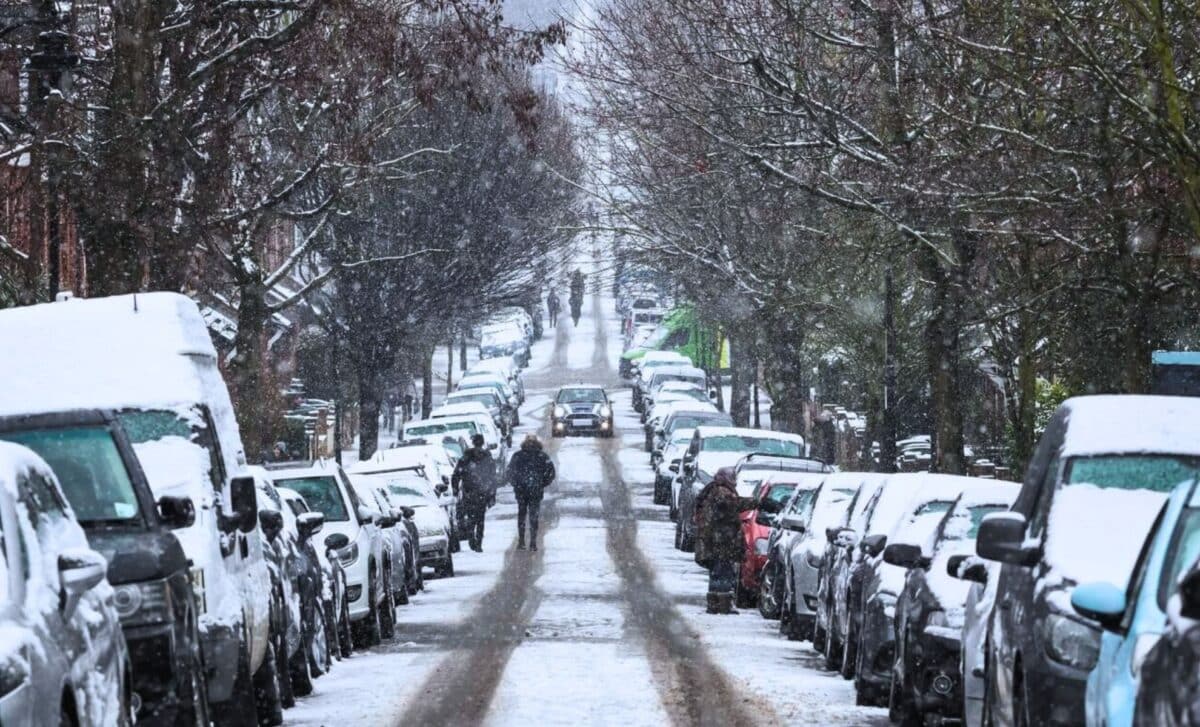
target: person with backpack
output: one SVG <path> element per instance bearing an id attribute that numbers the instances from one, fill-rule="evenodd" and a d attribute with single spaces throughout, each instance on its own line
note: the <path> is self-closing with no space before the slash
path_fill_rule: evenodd
<path id="1" fill-rule="evenodd" d="M 526 522 L 528 518 L 530 538 L 528 542 L 530 551 L 538 551 L 537 540 L 539 526 L 540 508 L 545 488 L 552 484 L 556 475 L 555 467 L 549 456 L 544 452 L 542 444 L 534 434 L 528 434 L 518 450 L 511 458 L 508 466 L 506 480 L 513 488 L 518 506 L 518 537 L 517 550 L 523 550 L 526 546 Z"/>
<path id="2" fill-rule="evenodd" d="M 460 506 L 463 507 L 470 548 L 476 552 L 481 552 L 484 533 L 485 515 L 490 503 L 494 501 L 494 494 L 496 473 L 495 462 L 485 445 L 484 437 L 480 434 L 474 434 L 471 440 L 473 446 L 466 450 L 456 466 L 452 477 L 451 484 L 454 491 L 460 494 Z"/>

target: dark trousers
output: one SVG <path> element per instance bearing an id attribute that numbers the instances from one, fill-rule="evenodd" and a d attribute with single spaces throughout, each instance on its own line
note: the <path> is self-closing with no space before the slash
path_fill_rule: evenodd
<path id="1" fill-rule="evenodd" d="M 518 530 L 519 542 L 525 543 L 526 525 L 526 519 L 528 518 L 530 538 L 528 542 L 534 545 L 537 540 L 539 525 L 541 498 L 536 498 L 517 497 L 518 509 Z"/>
<path id="2" fill-rule="evenodd" d="M 708 589 L 710 593 L 731 593 L 735 590 L 737 583 L 737 569 L 734 561 L 724 558 L 718 558 L 712 560 Z"/>
<path id="3" fill-rule="evenodd" d="M 484 534 L 487 505 L 487 497 L 466 497 L 463 502 L 465 513 L 464 521 L 467 527 L 467 534 L 470 547 L 476 550 L 481 549 Z"/>

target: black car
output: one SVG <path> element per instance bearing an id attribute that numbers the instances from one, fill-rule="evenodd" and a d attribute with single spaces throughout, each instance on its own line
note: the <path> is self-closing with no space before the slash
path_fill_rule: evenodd
<path id="1" fill-rule="evenodd" d="M 156 501 L 125 433 L 112 411 L 86 410 L 61 413 L 0 418 L 0 439 L 22 444 L 41 456 L 53 469 L 93 548 L 108 559 L 107 577 L 114 589 L 114 602 L 131 657 L 134 703 L 139 704 L 138 721 L 153 724 L 207 724 L 209 720 L 206 679 L 198 626 L 199 617 L 189 572 L 189 562 L 171 528 L 187 527 L 195 521 L 195 506 L 188 497 L 163 496 Z"/>
<path id="2" fill-rule="evenodd" d="M 977 540 L 978 556 L 1001 563 L 995 608 L 989 622 L 985 660 L 985 702 L 993 723 L 1083 725 L 1086 681 L 1099 656 L 1100 624 L 1076 613 L 1070 606 L 1069 593 L 1076 584 L 1070 573 L 1085 571 L 1098 552 L 1103 553 L 1114 578 L 1127 579 L 1138 553 L 1105 553 L 1106 531 L 1101 523 L 1088 527 L 1087 522 L 1104 514 L 1104 500 L 1114 496 L 1121 501 L 1122 527 L 1145 537 L 1162 502 L 1148 498 L 1153 507 L 1130 510 L 1123 495 L 1134 489 L 1168 494 L 1176 484 L 1200 473 L 1200 450 L 1194 438 L 1194 401 L 1187 397 L 1129 396 L 1080 396 L 1064 402 L 1049 421 L 1027 470 L 1020 492 L 1010 512 L 991 515 L 982 522 Z M 1058 547 L 1050 536 L 1056 522 L 1069 523 L 1071 547 Z M 1137 426 L 1111 427 L 1114 415 Z"/>
<path id="3" fill-rule="evenodd" d="M 1200 625 L 1200 567 L 1195 567 L 1180 580 L 1177 594 L 1172 597 L 1168 609 L 1169 614 L 1165 631 L 1147 655 L 1141 666 L 1139 686 L 1135 704 L 1134 724 L 1162 727 L 1192 727 L 1198 723 L 1196 715 L 1200 713 Z"/>
<path id="4" fill-rule="evenodd" d="M 579 432 L 587 432 L 603 437 L 612 437 L 614 432 L 613 409 L 604 389 L 599 386 L 582 384 L 560 388 L 551 407 L 551 429 L 553 437 L 560 437 Z"/>
<path id="5" fill-rule="evenodd" d="M 959 569 L 965 558 L 974 553 L 974 542 L 983 516 L 1008 509 L 1017 493 L 1017 485 L 998 483 L 966 490 L 941 520 L 932 536 L 922 543 L 891 542 L 884 551 L 884 560 L 893 566 L 907 569 L 903 588 L 894 604 L 893 636 L 896 655 L 892 664 L 886 666 L 891 672 L 891 686 L 887 701 L 892 719 L 903 725 L 925 724 L 926 715 L 932 714 L 943 720 L 962 720 L 963 712 L 961 661 L 963 614 L 971 581 L 960 578 Z"/>

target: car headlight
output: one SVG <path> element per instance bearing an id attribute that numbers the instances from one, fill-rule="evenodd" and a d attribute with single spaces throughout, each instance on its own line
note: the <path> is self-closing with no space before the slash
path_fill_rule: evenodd
<path id="1" fill-rule="evenodd" d="M 1061 614 L 1049 614 L 1044 623 L 1044 636 L 1046 652 L 1057 662 L 1080 670 L 1089 670 L 1097 663 L 1100 647 L 1100 631 Z"/>
<path id="2" fill-rule="evenodd" d="M 165 579 L 140 583 L 125 584 L 114 587 L 113 602 L 123 626 L 149 625 L 171 622 L 174 616 L 171 601 L 170 589 Z"/>
<path id="3" fill-rule="evenodd" d="M 599 416 L 606 418 L 610 417 L 612 414 L 611 408 L 607 405 L 602 405 L 599 409 Z"/>
<path id="4" fill-rule="evenodd" d="M 348 567 L 354 564 L 357 560 L 359 556 L 359 548 L 356 542 L 336 552 L 337 556 L 343 567 Z"/>
<path id="5" fill-rule="evenodd" d="M 560 418 L 566 417 L 568 413 L 565 407 L 557 404 L 554 408 L 554 413 L 555 417 Z"/>
<path id="6" fill-rule="evenodd" d="M 757 555 L 764 556 L 768 555 L 769 549 L 768 538 L 757 538 L 755 541 L 755 551 Z"/>

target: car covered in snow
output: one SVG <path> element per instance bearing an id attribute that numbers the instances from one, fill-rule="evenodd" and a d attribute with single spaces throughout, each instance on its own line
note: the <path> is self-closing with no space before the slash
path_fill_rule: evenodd
<path id="1" fill-rule="evenodd" d="M 333 461 L 320 460 L 313 462 L 274 463 L 267 466 L 274 484 L 300 493 L 311 510 L 324 514 L 324 544 L 339 560 L 346 579 L 346 601 L 355 648 L 365 648 L 380 643 L 387 620 L 395 615 L 384 612 L 384 606 L 392 601 L 384 580 L 383 557 L 384 537 L 376 522 L 379 514 L 374 505 L 361 499 L 343 469 Z"/>
<path id="2" fill-rule="evenodd" d="M 1176 590 L 1167 600 L 1166 607 L 1167 619 L 1164 631 L 1158 639 L 1151 641 L 1138 674 L 1139 685 L 1134 706 L 1133 724 L 1169 727 L 1190 727 L 1196 724 L 1197 708 L 1200 704 L 1200 563 L 1194 562 L 1178 582 Z"/>
<path id="3" fill-rule="evenodd" d="M 707 375 L 704 370 L 690 365 L 671 364 L 654 368 L 648 377 L 644 378 L 640 391 L 642 398 L 641 405 L 638 409 L 639 413 L 647 411 L 654 406 L 655 398 L 662 387 L 669 382 L 682 382 L 707 391 Z"/>
<path id="4" fill-rule="evenodd" d="M 614 433 L 614 416 L 612 404 L 602 386 L 579 384 L 560 388 L 550 406 L 551 433 L 553 437 L 561 437 L 580 432 L 590 433 L 603 437 L 612 437 Z"/>
<path id="5" fill-rule="evenodd" d="M 866 475 L 852 472 L 826 474 L 813 501 L 806 509 L 790 513 L 778 520 L 772 548 L 773 558 L 764 569 L 764 579 L 773 567 L 778 571 L 772 583 L 765 583 L 760 590 L 760 602 L 763 593 L 769 591 L 768 600 L 776 601 L 781 632 L 794 640 L 811 640 L 816 618 L 816 605 L 820 582 L 821 562 L 833 528 L 841 523 L 856 491 Z M 797 525 L 803 526 L 803 531 L 796 531 Z"/>
<path id="6" fill-rule="evenodd" d="M 692 519 L 695 498 L 721 467 L 734 467 L 746 455 L 756 453 L 800 457 L 804 450 L 804 439 L 799 435 L 756 429 L 728 427 L 698 426 L 683 458 L 675 541 L 677 549 L 692 553 L 697 529 Z"/>
<path id="7" fill-rule="evenodd" d="M 190 500 L 194 516 L 172 528 L 191 563 L 191 575 L 207 677 L 207 694 L 217 720 L 262 709 L 265 715 L 279 708 L 268 690 L 255 688 L 275 681 L 269 630 L 270 598 L 268 567 L 262 553 L 254 480 L 246 473 L 246 457 L 230 399 L 205 322 L 193 300 L 176 293 L 141 293 L 104 298 L 76 299 L 0 311 L 0 338 L 25 343 L 6 352 L 0 367 L 5 380 L 24 382 L 28 396 L 9 396 L 2 414 L 47 414 L 90 408 L 115 411 L 156 499 L 166 496 Z"/>
<path id="8" fill-rule="evenodd" d="M 1139 693 L 1141 668 L 1150 650 L 1166 630 L 1168 608 L 1178 589 L 1180 579 L 1200 556 L 1200 488 L 1196 479 L 1183 481 L 1173 490 L 1141 550 L 1127 589 L 1106 581 L 1093 581 L 1079 584 L 1072 592 L 1072 605 L 1078 613 L 1100 625 L 1103 631 L 1097 664 L 1088 677 L 1086 696 L 1087 721 L 1089 725 L 1109 725 L 1113 727 L 1133 727 L 1135 706 Z M 1148 689 L 1156 689 L 1156 682 L 1148 682 Z M 1171 682 L 1174 676 L 1164 675 Z"/>
<path id="9" fill-rule="evenodd" d="M 440 506 L 445 511 L 450 523 L 450 547 L 452 552 L 459 552 L 461 536 L 465 536 L 465 529 L 459 533 L 458 496 L 450 491 L 454 467 L 445 451 L 440 446 L 428 444 L 418 440 L 408 440 L 395 447 L 378 451 L 367 460 L 362 460 L 350 466 L 348 471 L 353 474 L 410 473 L 422 478 Z"/>
<path id="10" fill-rule="evenodd" d="M 484 326 L 481 330 L 479 340 L 479 355 L 481 359 L 488 359 L 500 357 L 510 357 L 523 367 L 528 365 L 530 350 L 529 346 L 530 340 L 524 328 L 515 322 L 502 322 Z"/>
<path id="11" fill-rule="evenodd" d="M 413 510 L 410 519 L 415 526 L 418 534 L 420 567 L 432 567 L 438 577 L 452 577 L 454 573 L 454 561 L 450 546 L 451 520 L 439 503 L 440 497 L 424 479 L 410 472 L 390 472 L 365 476 L 383 483 L 387 488 L 391 502 L 401 507 Z"/>
<path id="12" fill-rule="evenodd" d="M 498 428 L 507 436 L 511 436 L 515 409 L 500 393 L 491 389 L 470 389 L 449 393 L 443 401 L 442 406 L 453 406 L 459 404 L 475 403 L 483 405 Z"/>
<path id="13" fill-rule="evenodd" d="M 870 535 L 862 541 L 863 551 L 873 555 L 860 561 L 861 585 L 848 604 L 849 619 L 842 640 L 844 644 L 840 672 L 843 676 L 854 680 L 857 704 L 885 705 L 889 694 L 895 649 L 895 606 L 905 582 L 906 567 L 892 563 L 885 556 L 888 544 L 922 544 L 930 537 L 964 491 L 983 481 L 966 477 L 932 474 L 920 476 L 921 485 L 910 498 L 886 535 Z M 852 584 L 860 578 L 859 573 L 851 573 Z"/>
<path id="14" fill-rule="evenodd" d="M 700 401 L 690 398 L 682 398 L 670 397 L 665 401 L 661 401 L 653 408 L 645 412 L 646 416 L 644 426 L 644 445 L 645 451 L 651 453 L 651 464 L 654 465 L 660 455 L 655 449 L 656 433 L 666 418 L 679 411 L 710 411 L 714 413 L 719 413 L 716 407 L 707 401 Z"/>
<path id="15" fill-rule="evenodd" d="M 481 404 L 472 403 L 438 407 L 431 411 L 428 419 L 407 423 L 401 439 L 406 440 L 422 438 L 427 439 L 444 428 L 446 432 L 454 434 L 470 431 L 466 437 L 469 441 L 472 435 L 478 433 L 484 437 L 485 445 L 498 460 L 505 463 L 511 437 L 504 434 L 495 424 L 487 410 Z"/>
<path id="16" fill-rule="evenodd" d="M 648 384 L 655 370 L 661 367 L 693 366 L 693 362 L 686 355 L 673 351 L 648 351 L 636 364 L 636 374 L 633 385 L 632 400 L 634 409 L 640 413 L 643 409 L 644 395 Z"/>
<path id="17" fill-rule="evenodd" d="M 741 512 L 742 536 L 745 545 L 735 595 L 739 607 L 752 607 L 758 598 L 760 576 L 768 561 L 770 536 L 776 518 L 787 505 L 805 512 L 816 494 L 824 475 L 818 471 L 814 473 L 778 472 L 756 482 L 751 495 L 759 505 L 755 509 Z M 743 489 L 739 484 L 739 495 Z"/>
<path id="18" fill-rule="evenodd" d="M 693 407 L 682 407 L 674 410 L 666 415 L 654 431 L 654 441 L 651 452 L 651 461 L 663 449 L 666 443 L 676 430 L 687 429 L 693 430 L 700 426 L 729 427 L 734 426 L 732 418 L 727 412 L 721 412 L 713 406 L 700 405 Z"/>
<path id="19" fill-rule="evenodd" d="M 515 391 L 504 377 L 499 374 L 485 374 L 466 375 L 457 384 L 456 391 L 463 392 L 482 390 L 489 390 L 498 394 L 505 405 L 505 409 L 509 414 L 509 421 L 511 426 L 520 426 L 519 409 L 520 400 Z"/>
<path id="20" fill-rule="evenodd" d="M 131 725 L 135 708 L 130 663 L 112 587 L 106 580 L 108 564 L 104 556 L 92 549 L 49 465 L 26 447 L 0 441 L 0 685 L 0 723 L 7 725 Z"/>
<path id="21" fill-rule="evenodd" d="M 678 476 L 683 453 L 690 443 L 694 430 L 690 428 L 678 429 L 659 457 L 655 458 L 652 462 L 655 475 L 653 502 L 658 505 L 670 505 L 672 520 L 674 516 L 675 502 L 672 489 L 672 483 Z"/>
<path id="22" fill-rule="evenodd" d="M 988 628 L 985 695 L 992 722 L 1012 723 L 1079 724 L 1083 721 L 1087 677 L 1099 659 L 1100 624 L 1077 613 L 1069 601 L 1076 584 L 1103 580 L 1124 590 L 1143 544 L 1170 490 L 1200 473 L 1200 439 L 1195 432 L 1200 416 L 1200 401 L 1189 397 L 1129 396 L 1079 396 L 1065 401 L 1051 417 L 1027 469 L 1020 494 L 1009 512 L 991 515 L 982 522 L 977 540 L 978 555 L 1001 564 L 995 608 Z"/>
<path id="23" fill-rule="evenodd" d="M 739 495 L 747 496 L 757 491 L 759 484 L 779 473 L 828 473 L 831 468 L 821 461 L 801 456 L 781 455 L 755 452 L 740 458 L 735 467 L 735 480 Z"/>
<path id="24" fill-rule="evenodd" d="M 976 536 L 982 519 L 992 513 L 1009 509 L 1019 490 L 1017 484 L 1001 482 L 979 482 L 965 489 L 948 512 L 941 516 L 935 529 L 926 537 L 898 538 L 886 546 L 883 557 L 891 566 L 905 569 L 904 584 L 894 604 L 894 619 L 887 625 L 894 630 L 894 657 L 891 669 L 890 694 L 885 696 L 893 719 L 903 724 L 923 724 L 928 720 L 961 720 L 964 716 L 962 649 L 967 597 L 971 583 L 960 578 L 959 569 L 966 560 L 973 558 Z M 866 661 L 864 652 L 860 652 L 859 669 L 874 669 Z"/>
<path id="25" fill-rule="evenodd" d="M 351 655 L 353 647 L 348 604 L 346 597 L 346 576 L 337 554 L 326 546 L 324 538 L 313 536 L 303 543 L 310 559 L 315 559 L 321 570 L 321 605 L 326 625 L 326 637 L 331 655 L 337 658 L 345 658 Z M 297 519 L 307 514 L 321 514 L 313 511 L 299 493 L 287 487 L 275 488 L 285 505 Z M 322 529 L 324 521 L 322 514 Z"/>
<path id="26" fill-rule="evenodd" d="M 511 357 L 495 357 L 497 358 L 484 359 L 472 364 L 465 374 L 471 376 L 482 374 L 496 374 L 504 377 L 517 395 L 519 402 L 523 404 L 525 400 L 525 389 L 520 367 Z"/>
<path id="27" fill-rule="evenodd" d="M 410 540 L 410 532 L 405 523 L 404 514 L 401 507 L 393 502 L 383 481 L 363 475 L 351 475 L 351 481 L 365 499 L 368 495 L 373 499 L 382 514 L 379 524 L 387 539 L 387 545 L 390 575 L 395 604 L 406 605 L 409 601 L 409 585 L 414 580 L 419 569 L 418 562 L 418 543 Z"/>

